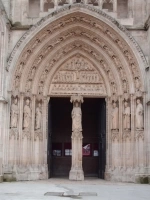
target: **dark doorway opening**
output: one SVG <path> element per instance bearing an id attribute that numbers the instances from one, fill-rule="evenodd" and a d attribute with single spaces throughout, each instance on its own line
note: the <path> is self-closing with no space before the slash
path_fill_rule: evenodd
<path id="1" fill-rule="evenodd" d="M 82 111 L 83 140 L 83 170 L 85 176 L 94 177 L 104 178 L 105 167 L 106 161 L 106 106 L 105 99 L 93 98 L 84 98 L 84 102 L 81 107 Z M 69 177 L 69 172 L 71 168 L 71 144 L 72 124 L 71 113 L 73 105 L 70 102 L 70 98 L 51 98 L 49 103 L 48 122 L 48 163 L 49 177 Z"/>

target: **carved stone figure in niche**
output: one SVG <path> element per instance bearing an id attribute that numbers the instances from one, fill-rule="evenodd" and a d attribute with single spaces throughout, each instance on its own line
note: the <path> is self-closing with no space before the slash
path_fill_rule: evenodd
<path id="1" fill-rule="evenodd" d="M 112 130 L 118 130 L 119 128 L 119 110 L 115 101 L 113 104 L 112 115 L 111 113 L 112 117 Z"/>
<path id="2" fill-rule="evenodd" d="M 140 89 L 140 82 L 138 77 L 135 78 L 135 83 L 136 91 L 139 91 Z"/>
<path id="3" fill-rule="evenodd" d="M 34 77 L 36 69 L 35 65 L 32 69 L 30 77 L 31 77 L 31 79 Z"/>
<path id="4" fill-rule="evenodd" d="M 24 129 L 28 129 L 30 127 L 31 119 L 31 112 L 30 105 L 30 101 L 28 98 L 25 103 L 24 109 L 23 112 L 24 115 L 23 120 L 23 127 Z"/>
<path id="5" fill-rule="evenodd" d="M 112 86 L 112 90 L 113 94 L 116 94 L 117 93 L 117 89 L 115 83 L 114 82 L 110 85 Z"/>
<path id="6" fill-rule="evenodd" d="M 127 93 L 127 81 L 125 79 L 123 82 L 123 87 L 124 93 Z"/>
<path id="7" fill-rule="evenodd" d="M 82 114 L 81 110 L 80 103 L 76 101 L 74 104 L 74 106 L 72 112 L 72 131 L 82 131 Z"/>
<path id="8" fill-rule="evenodd" d="M 131 113 L 130 106 L 129 106 L 127 101 L 125 101 L 124 104 L 124 114 L 123 112 L 124 116 L 124 122 L 123 120 L 124 124 L 124 130 L 130 130 L 130 115 Z"/>
<path id="9" fill-rule="evenodd" d="M 143 116 L 144 112 L 143 106 L 140 99 L 137 99 L 136 115 L 136 129 L 139 130 L 143 130 L 144 128 L 144 120 Z"/>
<path id="10" fill-rule="evenodd" d="M 18 122 L 18 116 L 19 112 L 18 105 L 18 100 L 19 99 L 15 98 L 13 103 L 11 107 L 11 128 L 17 128 Z"/>
<path id="11" fill-rule="evenodd" d="M 41 125 L 42 113 L 41 103 L 39 102 L 37 109 L 36 107 L 35 120 L 35 130 L 37 130 L 41 128 Z"/>
<path id="12" fill-rule="evenodd" d="M 28 93 L 31 89 L 32 81 L 33 80 L 29 79 L 26 86 L 26 90 Z"/>
<path id="13" fill-rule="evenodd" d="M 16 76 L 15 81 L 15 88 L 18 88 L 19 86 L 20 77 L 18 76 Z"/>

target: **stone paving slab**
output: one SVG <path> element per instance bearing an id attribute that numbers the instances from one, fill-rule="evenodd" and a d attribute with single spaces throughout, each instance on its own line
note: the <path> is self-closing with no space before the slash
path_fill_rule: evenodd
<path id="1" fill-rule="evenodd" d="M 0 200 L 70 200 L 74 199 L 93 200 L 150 200 L 150 185 L 145 185 L 125 183 L 119 183 L 109 182 L 98 179 L 87 179 L 84 181 L 75 182 L 77 181 L 70 181 L 66 179 L 50 179 L 46 181 L 32 181 L 4 183 L 0 183 Z M 63 194 L 63 196 L 45 196 L 46 193 L 56 194 Z M 89 196 L 91 194 L 97 194 L 97 196 Z M 89 195 L 85 196 L 86 194 L 90 194 Z M 84 194 L 83 196 L 80 194 Z"/>

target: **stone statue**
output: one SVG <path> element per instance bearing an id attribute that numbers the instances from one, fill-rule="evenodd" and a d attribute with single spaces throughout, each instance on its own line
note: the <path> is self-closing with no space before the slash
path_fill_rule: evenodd
<path id="1" fill-rule="evenodd" d="M 112 114 L 112 130 L 118 130 L 119 128 L 119 110 L 116 103 L 114 101 L 113 105 Z"/>
<path id="2" fill-rule="evenodd" d="M 18 103 L 17 105 L 18 101 L 17 98 L 15 98 L 13 103 L 11 107 L 11 128 L 17 128 L 18 122 L 18 113 L 19 115 Z"/>
<path id="3" fill-rule="evenodd" d="M 74 106 L 72 112 L 72 131 L 80 131 L 81 133 L 82 129 L 82 115 L 80 106 L 79 102 L 76 101 L 74 104 Z"/>
<path id="4" fill-rule="evenodd" d="M 138 77 L 136 77 L 135 80 L 135 86 L 137 91 L 139 91 L 140 87 L 140 82 Z"/>
<path id="5" fill-rule="evenodd" d="M 26 103 L 24 107 L 23 114 L 24 114 L 23 123 L 23 127 L 24 129 L 28 129 L 30 125 L 31 121 L 31 110 L 29 104 L 30 104 L 30 100 L 28 99 L 27 98 Z"/>
<path id="6" fill-rule="evenodd" d="M 41 128 L 41 125 L 42 113 L 41 103 L 39 103 L 37 109 L 36 107 L 35 120 L 35 130 L 37 130 Z"/>
<path id="7" fill-rule="evenodd" d="M 124 124 L 124 130 L 130 130 L 130 117 L 131 111 L 127 101 L 125 101 L 124 104 L 124 114 L 123 112 L 124 116 L 124 122 L 123 120 Z"/>
<path id="8" fill-rule="evenodd" d="M 144 111 L 143 106 L 140 100 L 141 99 L 137 99 L 136 115 L 136 129 L 139 130 L 143 130 L 144 128 L 144 122 L 143 117 Z"/>

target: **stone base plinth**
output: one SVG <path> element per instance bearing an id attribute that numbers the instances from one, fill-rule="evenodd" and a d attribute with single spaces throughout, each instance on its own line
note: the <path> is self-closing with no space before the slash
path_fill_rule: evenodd
<path id="1" fill-rule="evenodd" d="M 0 175 L 0 183 L 3 182 L 3 176 Z"/>
<path id="2" fill-rule="evenodd" d="M 84 179 L 84 175 L 83 170 L 71 170 L 69 174 L 69 180 L 83 181 Z"/>

